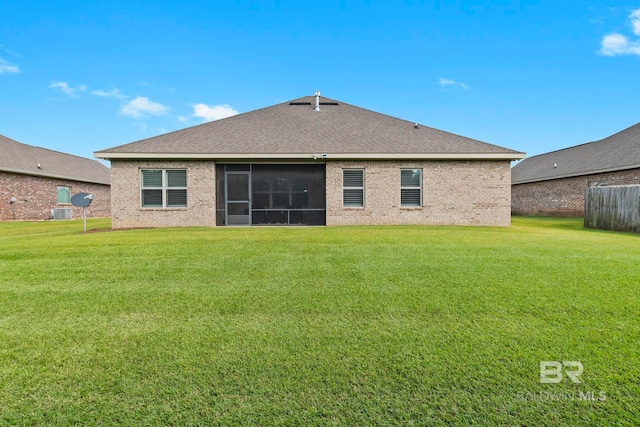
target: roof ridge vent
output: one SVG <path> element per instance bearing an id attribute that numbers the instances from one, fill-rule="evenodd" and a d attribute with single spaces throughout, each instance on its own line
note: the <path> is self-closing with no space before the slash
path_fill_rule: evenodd
<path id="1" fill-rule="evenodd" d="M 315 105 L 314 111 L 321 111 L 320 108 L 320 91 L 315 91 L 316 107 Z"/>

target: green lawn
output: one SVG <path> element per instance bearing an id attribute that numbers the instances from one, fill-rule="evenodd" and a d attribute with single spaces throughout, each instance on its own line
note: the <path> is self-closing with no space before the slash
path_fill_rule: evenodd
<path id="1" fill-rule="evenodd" d="M 82 233 L 82 222 L 0 223 L 0 425 L 404 425 L 640 425 L 640 236 L 582 229 L 580 219 L 514 218 L 511 228 L 432 227 L 204 228 L 109 231 L 109 220 L 88 220 L 88 229 L 106 231 Z M 580 383 L 540 384 L 540 361 L 579 361 L 584 368 Z"/>

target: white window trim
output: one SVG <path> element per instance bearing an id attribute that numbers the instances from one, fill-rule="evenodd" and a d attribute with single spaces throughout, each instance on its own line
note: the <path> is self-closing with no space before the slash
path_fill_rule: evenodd
<path id="1" fill-rule="evenodd" d="M 420 186 L 403 186 L 401 180 L 400 185 L 400 207 L 404 209 L 417 209 L 422 208 L 423 204 L 423 168 L 400 168 L 400 179 L 401 178 L 403 170 L 409 170 L 411 171 L 416 170 L 420 170 Z M 419 204 L 418 206 L 410 205 L 402 205 L 402 191 L 403 189 L 411 190 L 411 189 L 415 190 L 416 189 L 420 191 Z"/>
<path id="2" fill-rule="evenodd" d="M 365 190 L 366 182 L 366 176 L 364 168 L 342 168 L 342 207 L 346 209 L 361 209 L 365 208 L 366 204 Z M 362 187 L 344 186 L 344 173 L 346 170 L 355 171 L 362 171 Z M 362 206 L 345 206 L 344 194 L 344 190 L 362 190 Z"/>
<path id="3" fill-rule="evenodd" d="M 142 168 L 139 170 L 140 190 L 140 208 L 147 210 L 161 209 L 166 210 L 183 210 L 188 208 L 188 168 Z M 167 206 L 167 198 L 168 200 L 167 191 L 170 190 L 183 190 L 187 191 L 187 206 Z M 152 171 L 154 170 L 160 170 L 162 174 L 162 187 L 143 187 L 143 171 Z M 168 177 L 167 172 L 172 170 L 184 170 L 186 175 L 187 186 L 183 187 L 168 187 Z M 142 195 L 144 190 L 162 190 L 162 206 L 143 206 L 143 197 Z"/>

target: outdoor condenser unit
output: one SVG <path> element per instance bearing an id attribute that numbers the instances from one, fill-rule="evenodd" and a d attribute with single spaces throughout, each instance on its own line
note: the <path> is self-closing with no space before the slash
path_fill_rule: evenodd
<path id="1" fill-rule="evenodd" d="M 72 219 L 72 209 L 68 208 L 57 208 L 53 209 L 53 216 L 54 220 L 57 220 Z"/>

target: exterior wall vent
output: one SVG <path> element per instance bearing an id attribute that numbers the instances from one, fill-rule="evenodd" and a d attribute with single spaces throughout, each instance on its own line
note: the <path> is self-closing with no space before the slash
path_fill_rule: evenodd
<path id="1" fill-rule="evenodd" d="M 57 208 L 53 209 L 53 219 L 55 220 L 59 220 L 72 219 L 73 216 L 71 208 Z"/>

